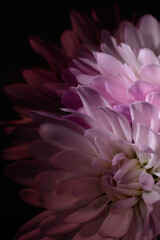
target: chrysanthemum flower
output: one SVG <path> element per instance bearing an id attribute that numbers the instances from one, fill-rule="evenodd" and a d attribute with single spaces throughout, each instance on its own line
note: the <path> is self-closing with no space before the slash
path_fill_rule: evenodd
<path id="1" fill-rule="evenodd" d="M 73 122 L 41 112 L 32 112 L 31 114 L 33 119 L 42 123 L 38 131 L 39 136 L 31 145 L 31 150 L 36 160 L 27 160 L 19 161 L 8 166 L 6 170 L 8 176 L 18 183 L 27 187 L 21 190 L 20 195 L 24 200 L 30 204 L 47 209 L 47 210 L 36 217 L 21 228 L 15 238 L 16 240 L 27 239 L 71 239 L 75 240 L 86 239 L 96 239 L 149 240 L 156 239 L 160 231 L 160 218 L 159 214 L 160 202 L 160 151 L 159 147 L 160 141 L 160 124 L 159 119 L 160 111 L 154 106 L 148 103 L 139 101 L 130 105 L 132 127 L 126 117 L 121 114 L 114 111 L 106 106 L 105 100 L 93 90 L 85 87 L 78 87 L 78 92 L 88 116 L 84 115 L 84 119 L 90 127 L 87 130 Z M 91 98 L 92 102 L 87 100 Z"/>
<path id="2" fill-rule="evenodd" d="M 24 120 L 11 122 L 12 127 L 7 130 L 12 131 L 20 137 L 22 132 L 31 141 L 31 145 L 21 138 L 17 140 L 16 145 L 4 153 L 7 159 L 20 160 L 10 164 L 6 169 L 8 176 L 16 182 L 26 187 L 19 194 L 28 204 L 47 209 L 22 227 L 16 235 L 15 240 L 31 239 L 42 240 L 101 240 L 105 239 L 112 240 L 156 240 L 160 232 L 160 219 L 159 215 L 160 203 L 160 123 L 159 119 L 160 113 L 160 106 L 159 102 L 160 96 L 159 85 L 160 77 L 159 45 L 160 27 L 156 19 L 149 15 L 142 17 L 137 27 L 127 22 L 121 24 L 114 37 L 104 30 L 100 41 L 98 31 L 88 18 L 84 20 L 80 15 L 72 12 L 72 19 L 73 31 L 68 31 L 63 34 L 62 39 L 63 51 L 51 43 L 46 43 L 38 38 L 32 37 L 31 42 L 33 49 L 47 60 L 51 67 L 50 71 L 41 69 L 25 70 L 23 74 L 28 84 L 16 85 L 6 87 L 6 91 L 15 101 L 17 111 Z M 59 108 L 71 113 L 60 117 Z M 58 113 L 57 118 L 53 113 Z M 144 28 L 147 23 L 148 29 Z M 33 109 L 29 114 L 29 109 Z"/>

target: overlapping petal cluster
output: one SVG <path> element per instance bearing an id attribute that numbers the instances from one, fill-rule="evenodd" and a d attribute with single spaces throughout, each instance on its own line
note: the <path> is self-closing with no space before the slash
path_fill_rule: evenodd
<path id="1" fill-rule="evenodd" d="M 5 152 L 6 157 L 12 159 L 24 159 L 10 164 L 6 169 L 8 176 L 15 181 L 26 187 L 20 191 L 20 195 L 28 204 L 47 209 L 45 211 L 30 221 L 19 230 L 15 238 L 17 240 L 29 239 L 44 240 L 136 240 L 152 240 L 157 239 L 160 232 L 160 127 L 160 92 L 159 88 L 160 74 L 160 59 L 159 54 L 160 40 L 160 25 L 154 17 L 147 15 L 141 18 L 137 27 L 128 22 L 122 22 L 114 37 L 104 30 L 99 46 L 95 44 L 97 40 L 93 32 L 97 30 L 88 18 L 84 20 L 79 14 L 72 14 L 73 31 L 66 31 L 62 37 L 63 50 L 69 57 L 74 48 L 74 56 L 68 60 L 60 50 L 51 43 L 47 44 L 38 39 L 32 38 L 31 43 L 34 49 L 48 60 L 52 68 L 51 71 L 37 69 L 24 71 L 24 76 L 29 84 L 9 86 L 5 89 L 20 106 L 15 108 L 25 118 L 19 122 L 21 128 L 12 130 L 18 134 L 23 129 L 31 141 L 30 148 L 28 143 L 19 140 L 17 145 Z M 60 106 L 63 111 L 64 115 L 60 116 L 53 115 L 53 110 L 57 111 Z M 61 75 L 64 82 L 58 82 Z M 17 124 L 17 122 L 11 122 L 12 126 Z M 28 115 L 27 109 L 32 108 Z"/>

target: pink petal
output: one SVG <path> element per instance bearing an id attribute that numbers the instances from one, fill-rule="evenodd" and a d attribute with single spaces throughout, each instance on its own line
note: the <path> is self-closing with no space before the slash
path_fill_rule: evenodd
<path id="1" fill-rule="evenodd" d="M 74 194 L 76 197 L 77 198 L 87 199 L 91 199 L 96 197 L 102 194 L 103 193 L 101 187 L 101 183 L 99 179 L 95 177 L 88 177 L 80 179 L 76 182 L 75 186 L 74 193 Z"/>
<path id="2" fill-rule="evenodd" d="M 65 177 L 60 180 L 56 188 L 56 194 L 59 196 L 72 193 L 75 187 L 76 181 L 82 178 L 91 177 L 96 177 L 96 174 L 91 171 L 87 172 L 87 171 L 83 172 L 80 172 L 76 173 L 78 172 L 71 173 Z"/>
<path id="3" fill-rule="evenodd" d="M 157 132 L 153 132 L 152 130 L 145 126 L 141 124 L 137 124 L 137 128 L 134 134 L 134 142 L 137 144 L 142 144 L 149 147 L 157 154 L 159 154 L 160 152 L 159 145 L 160 147 L 160 136 Z M 151 140 L 152 138 L 152 142 Z"/>
<path id="4" fill-rule="evenodd" d="M 83 135 L 76 132 L 70 129 L 60 125 L 55 125 L 48 123 L 41 125 L 39 132 L 40 135 L 42 139 L 51 145 L 55 146 L 61 149 L 68 150 L 75 149 L 82 151 L 83 151 L 94 156 L 96 154 L 96 150 L 92 143 L 86 138 Z M 56 142 L 55 140 L 56 137 Z"/>
<path id="5" fill-rule="evenodd" d="M 122 114 L 123 115 L 127 118 L 129 122 L 131 122 L 131 118 L 129 106 L 128 106 L 121 104 L 119 105 L 115 105 L 112 107 L 114 111 L 115 111 Z"/>
<path id="6" fill-rule="evenodd" d="M 65 218 L 65 222 L 68 223 L 82 223 L 87 222 L 93 219 L 103 211 L 103 210 L 106 206 L 107 200 L 105 196 L 103 196 L 96 199 L 89 204 L 77 211 Z"/>
<path id="7" fill-rule="evenodd" d="M 142 189 L 146 190 L 147 191 L 152 191 L 152 187 L 154 183 L 154 180 L 151 174 L 147 173 L 145 169 L 141 172 L 139 179 Z"/>
<path id="8" fill-rule="evenodd" d="M 127 92 L 127 96 L 130 103 L 140 100 L 138 101 L 144 101 L 148 93 L 152 92 L 153 91 L 157 91 L 157 89 L 151 84 L 145 81 L 138 80 L 140 81 L 137 81 L 132 85 L 128 88 Z"/>
<path id="9" fill-rule="evenodd" d="M 118 170 L 115 174 L 113 178 L 116 182 L 120 182 L 118 181 L 122 182 L 120 181 L 124 179 L 122 178 L 133 168 L 138 164 L 138 160 L 136 158 L 132 158 L 134 159 L 131 159 L 124 163 Z"/>
<path id="10" fill-rule="evenodd" d="M 86 154 L 83 152 L 76 151 L 72 150 L 70 150 L 66 151 L 60 152 L 54 155 L 51 159 L 51 163 L 52 163 L 57 167 L 63 169 L 67 171 L 75 172 L 79 172 L 84 171 L 82 172 L 88 171 L 92 171 L 91 166 L 90 166 L 92 158 L 91 156 Z"/>
<path id="11" fill-rule="evenodd" d="M 152 16 L 150 15 L 146 15 L 141 18 L 141 20 L 139 26 L 140 31 L 143 33 L 144 37 L 145 45 L 149 48 L 157 48 L 159 45 L 160 32 L 159 25 L 158 21 Z M 147 25 L 147 29 L 146 27 Z"/>
<path id="12" fill-rule="evenodd" d="M 141 67 L 140 71 L 140 75 L 141 79 L 155 85 L 157 87 L 159 87 L 160 85 L 160 66 L 157 64 L 149 64 L 151 65 L 147 64 L 149 65 L 145 65 Z"/>
<path id="13" fill-rule="evenodd" d="M 135 27 L 136 26 L 132 25 L 128 22 L 129 23 L 125 25 L 124 28 L 124 42 L 131 46 L 133 48 L 139 49 L 141 47 L 141 43 L 139 33 Z"/>
<path id="14" fill-rule="evenodd" d="M 130 105 L 131 116 L 133 125 L 135 128 L 137 123 L 141 123 L 145 126 L 146 126 L 155 131 L 158 131 L 159 129 L 159 113 L 158 109 L 154 106 L 146 102 L 135 102 Z"/>
<path id="15" fill-rule="evenodd" d="M 114 100 L 116 104 L 123 104 L 128 105 L 128 99 L 126 94 L 127 88 L 128 87 L 125 83 L 124 79 L 120 79 L 122 78 L 116 76 L 110 77 L 108 75 L 106 82 L 105 81 L 106 91 L 111 95 Z"/>
<path id="16" fill-rule="evenodd" d="M 157 107 L 160 112 L 160 93 L 158 92 L 150 92 L 152 93 L 148 93 L 145 100 L 147 100 L 145 101 L 149 103 L 152 104 Z"/>
<path id="17" fill-rule="evenodd" d="M 147 205 L 151 205 L 160 199 L 160 194 L 157 192 L 153 190 L 151 191 L 147 192 L 149 191 L 143 191 L 142 193 L 142 197 L 144 201 Z"/>
<path id="18" fill-rule="evenodd" d="M 74 236 L 73 240 L 86 240 L 84 239 L 89 240 L 105 240 L 104 238 L 99 235 L 98 230 L 102 223 L 105 217 L 105 213 L 102 213 L 101 215 L 94 219 L 84 224 L 83 226 L 78 233 Z M 113 239 L 109 239 L 107 240 L 111 240 Z"/>
<path id="19" fill-rule="evenodd" d="M 120 238 L 124 236 L 128 230 L 130 226 L 132 220 L 133 214 L 133 210 L 131 209 L 127 210 L 122 212 L 123 213 L 118 214 L 114 214 L 110 213 L 104 221 L 99 230 L 99 234 L 104 237 Z"/>
<path id="20" fill-rule="evenodd" d="M 105 83 L 107 79 L 105 76 L 103 76 L 99 75 L 99 76 L 92 77 L 89 82 L 89 87 L 96 91 L 105 98 L 107 98 L 107 100 L 110 99 L 111 99 L 111 98 L 110 94 L 106 91 L 105 87 Z"/>
<path id="21" fill-rule="evenodd" d="M 159 63 L 158 59 L 154 53 L 154 52 L 147 48 L 142 48 L 144 49 L 140 49 L 138 55 L 138 60 L 141 65 L 148 64 L 159 64 Z"/>
<path id="22" fill-rule="evenodd" d="M 122 63 L 112 56 L 109 55 L 104 53 L 96 53 L 96 56 L 98 68 L 101 74 L 107 76 L 112 76 L 116 74 L 121 75 L 121 76 L 126 75 L 123 67 Z"/>
<path id="23" fill-rule="evenodd" d="M 111 126 L 113 134 L 120 138 L 121 139 L 125 140 L 129 142 L 133 141 L 132 140 L 132 136 L 131 129 L 129 122 L 123 115 L 112 110 L 108 108 L 101 108 L 105 113 L 105 115 Z"/>
<path id="24" fill-rule="evenodd" d="M 89 88 L 85 87 L 83 87 L 79 86 L 77 89 L 79 95 L 81 99 L 86 112 L 88 116 L 95 120 L 95 121 L 98 125 L 101 124 L 102 126 L 106 126 L 107 125 L 105 117 L 105 115 L 99 108 L 100 106 L 109 107 L 110 107 L 110 104 L 104 99 L 95 91 Z"/>
<path id="25" fill-rule="evenodd" d="M 67 173 L 60 171 L 57 170 L 53 171 L 47 171 L 42 173 L 37 176 L 34 182 L 34 185 L 39 194 L 39 200 L 42 207 L 53 210 L 58 211 L 63 211 L 77 208 L 86 204 L 90 201 L 87 200 L 80 200 L 74 197 L 72 193 L 71 193 L 67 195 L 63 195 L 61 196 L 57 195 L 56 190 L 58 182 L 59 184 L 60 179 L 63 179 L 67 174 Z"/>
<path id="26" fill-rule="evenodd" d="M 120 47 L 119 45 L 118 47 L 118 51 L 121 56 L 124 60 L 126 64 L 128 64 L 135 73 L 139 73 L 139 65 L 137 61 L 137 57 L 136 57 L 134 52 L 130 46 L 131 45 L 124 44 L 126 43 L 121 43 Z M 134 80 L 132 79 L 131 79 L 132 81 Z"/>
<path id="27" fill-rule="evenodd" d="M 59 117 L 50 113 L 38 111 L 30 111 L 30 116 L 31 114 L 32 119 L 39 123 L 47 123 L 45 122 L 49 123 L 61 125 L 65 126 L 65 127 L 82 134 L 84 133 L 84 128 L 83 128 L 77 124 L 71 121 L 64 118 Z"/>
<path id="28" fill-rule="evenodd" d="M 133 196 L 133 197 L 121 200 L 119 200 L 114 203 L 113 204 L 110 209 L 110 212 L 114 214 L 119 214 L 128 209 L 132 208 L 139 200 L 137 197 Z"/>
<path id="29" fill-rule="evenodd" d="M 75 223 L 69 224 L 65 224 L 61 218 L 61 217 L 49 216 L 49 217 L 45 219 L 41 222 L 40 227 L 41 232 L 45 234 L 45 235 L 58 237 L 59 234 L 60 236 L 66 234 L 80 227 L 80 224 Z"/>

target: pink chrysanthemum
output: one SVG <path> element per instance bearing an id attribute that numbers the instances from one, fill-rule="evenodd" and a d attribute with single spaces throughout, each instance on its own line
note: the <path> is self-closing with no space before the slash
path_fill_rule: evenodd
<path id="1" fill-rule="evenodd" d="M 6 169 L 7 174 L 11 179 L 26 187 L 20 191 L 20 195 L 28 204 L 47 209 L 22 227 L 16 235 L 15 240 L 31 239 L 42 240 L 121 240 L 156 240 L 160 232 L 160 219 L 159 215 L 160 201 L 160 124 L 159 120 L 160 112 L 159 98 L 160 100 L 159 82 L 160 64 L 159 60 L 160 32 L 159 24 L 154 17 L 147 15 L 141 18 L 137 27 L 127 22 L 122 22 L 114 37 L 104 30 L 100 41 L 98 29 L 91 20 L 73 12 L 71 16 L 73 30 L 64 32 L 61 39 L 63 49 L 60 49 L 51 43 L 47 43 L 35 37 L 31 37 L 30 41 L 33 49 L 47 60 L 51 67 L 50 71 L 40 69 L 26 70 L 22 73 L 28 84 L 20 84 L 6 87 L 6 91 L 13 99 L 16 105 L 15 109 L 21 116 L 23 120 L 10 122 L 11 126 L 6 129 L 21 138 L 15 141 L 17 145 L 5 151 L 4 156 L 9 159 L 20 160 L 9 165 Z M 30 144 L 22 139 L 21 132 L 33 143 Z M 65 111 L 70 113 L 62 115 Z M 147 23 L 148 29 L 144 28 Z M 53 113 L 58 114 L 57 118 Z"/>
<path id="2" fill-rule="evenodd" d="M 16 162 L 8 166 L 6 170 L 8 176 L 18 183 L 23 184 L 26 188 L 21 190 L 20 195 L 29 204 L 48 209 L 36 217 L 21 228 L 15 238 L 16 240 L 27 239 L 71 239 L 75 240 L 86 239 L 94 239 L 151 240 L 156 238 L 160 231 L 160 219 L 159 215 L 160 201 L 160 151 L 159 147 L 160 141 L 160 125 L 159 118 L 160 112 L 156 107 L 148 103 L 139 101 L 130 105 L 132 128 L 127 118 L 109 108 L 105 107 L 106 103 L 95 91 L 84 87 L 78 87 L 78 92 L 81 99 L 84 103 L 84 107 L 88 114 L 84 118 L 90 128 L 86 130 L 77 124 L 70 121 L 39 112 L 32 112 L 31 114 L 33 119 L 42 123 L 39 129 L 39 138 L 34 141 L 31 145 L 31 150 L 36 160 L 25 160 Z M 92 102 L 87 100 L 91 98 Z"/>

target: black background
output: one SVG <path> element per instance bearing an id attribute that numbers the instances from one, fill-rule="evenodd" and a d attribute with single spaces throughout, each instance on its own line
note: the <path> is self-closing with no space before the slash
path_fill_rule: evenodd
<path id="1" fill-rule="evenodd" d="M 42 37 L 44 39 L 52 40 L 59 45 L 60 34 L 67 28 L 71 28 L 69 17 L 71 8 L 89 15 L 92 9 L 98 7 L 104 7 L 108 9 L 112 9 L 114 5 L 114 1 L 105 1 L 77 1 L 73 4 L 68 1 L 50 1 L 48 4 L 47 1 L 38 2 L 33 4 L 28 1 L 21 1 L 21 3 L 15 3 L 6 2 L 4 6 L 1 6 L 1 40 L 2 40 L 0 57 L 1 61 L 0 74 L 1 72 L 0 85 L 1 86 L 0 93 L 0 120 L 3 121 L 15 118 L 16 116 L 11 109 L 11 104 L 7 96 L 3 92 L 3 86 L 11 83 L 23 81 L 21 74 L 22 69 L 34 67 L 39 58 L 32 50 L 28 42 L 28 37 L 30 34 Z M 18 194 L 19 187 L 6 177 L 3 171 L 6 163 L 1 158 L 0 165 L 0 222 L 0 239 L 5 240 L 12 240 L 18 228 L 31 218 L 37 214 L 39 210 L 30 206 L 29 206 L 19 199 Z M 160 8 L 157 1 L 138 1 L 116 1 L 119 3 L 121 14 L 121 19 L 131 19 L 133 15 L 139 16 L 146 13 L 151 13 L 160 20 Z M 5 136 L 1 128 L 0 130 L 1 138 L 0 151 L 11 145 L 11 139 Z"/>

